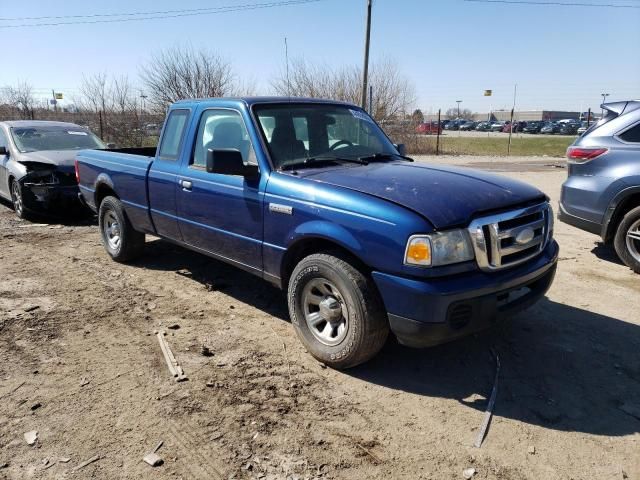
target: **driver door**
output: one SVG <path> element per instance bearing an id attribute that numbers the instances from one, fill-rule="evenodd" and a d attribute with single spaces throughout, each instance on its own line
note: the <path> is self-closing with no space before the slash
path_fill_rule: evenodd
<path id="1" fill-rule="evenodd" d="M 257 162 L 244 121 L 237 110 L 217 108 L 204 110 L 201 116 L 191 156 L 181 167 L 179 174 L 179 184 L 177 192 L 178 221 L 183 240 L 193 246 L 211 253 L 248 270 L 258 272 L 262 271 L 263 199 L 259 189 L 259 179 L 251 179 L 236 175 L 210 173 L 206 171 L 206 156 L 209 149 L 238 149 L 242 155 L 245 164 Z"/>

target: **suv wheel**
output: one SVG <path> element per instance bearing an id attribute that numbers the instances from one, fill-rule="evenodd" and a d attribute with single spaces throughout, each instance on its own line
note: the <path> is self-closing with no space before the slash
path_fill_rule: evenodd
<path id="1" fill-rule="evenodd" d="M 614 240 L 614 246 L 618 255 L 623 262 L 636 273 L 640 273 L 640 207 L 637 207 L 626 214 L 618 226 Z"/>
<path id="2" fill-rule="evenodd" d="M 339 255 L 327 254 L 313 254 L 303 259 L 295 268 L 290 279 L 288 289 L 288 303 L 291 320 L 298 336 L 308 351 L 318 360 L 333 368 L 341 369 L 355 366 L 372 358 L 383 346 L 388 335 L 388 324 L 384 307 L 372 280 Z"/>

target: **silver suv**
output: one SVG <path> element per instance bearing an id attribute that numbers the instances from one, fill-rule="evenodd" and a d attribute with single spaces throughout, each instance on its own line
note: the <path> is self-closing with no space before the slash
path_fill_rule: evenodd
<path id="1" fill-rule="evenodd" d="M 562 187 L 559 215 L 559 220 L 599 235 L 606 244 L 612 243 L 620 259 L 636 273 L 640 273 L 640 101 L 626 101 L 601 105 L 607 114 L 583 134 L 567 149 L 568 165 L 568 177 Z"/>

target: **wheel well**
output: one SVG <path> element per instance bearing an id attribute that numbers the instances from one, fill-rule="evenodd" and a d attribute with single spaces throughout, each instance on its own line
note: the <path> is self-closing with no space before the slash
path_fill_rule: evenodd
<path id="1" fill-rule="evenodd" d="M 300 240 L 289 248 L 285 254 L 281 264 L 281 280 L 282 288 L 286 290 L 290 276 L 296 265 L 304 258 L 315 253 L 328 252 L 332 252 L 337 254 L 365 274 L 369 274 L 370 270 L 361 260 L 344 247 L 330 240 L 319 238 L 309 238 L 311 239 Z"/>
<path id="2" fill-rule="evenodd" d="M 110 186 L 102 182 L 96 189 L 95 196 L 95 203 L 96 209 L 99 209 L 101 203 L 103 199 L 107 196 L 113 196 L 119 198 Z"/>
<path id="3" fill-rule="evenodd" d="M 618 205 L 608 225 L 605 239 L 607 243 L 613 240 L 618 226 L 626 214 L 631 210 L 639 206 L 640 206 L 640 192 L 628 196 Z"/>

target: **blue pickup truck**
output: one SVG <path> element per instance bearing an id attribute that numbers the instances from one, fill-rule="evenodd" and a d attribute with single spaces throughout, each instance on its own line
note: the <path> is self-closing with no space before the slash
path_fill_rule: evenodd
<path id="1" fill-rule="evenodd" d="M 237 266 L 286 290 L 291 321 L 302 343 L 315 358 L 334 368 L 349 368 L 372 358 L 382 347 L 391 331 L 403 345 L 418 347 L 436 345 L 488 327 L 500 319 L 532 304 L 547 292 L 555 273 L 559 247 L 553 238 L 553 214 L 547 197 L 534 187 L 507 178 L 466 169 L 429 165 L 405 157 L 403 145 L 394 145 L 365 110 L 350 104 L 323 100 L 279 98 L 181 100 L 170 107 L 157 149 L 83 150 L 76 157 L 76 172 L 83 201 L 98 213 L 100 231 L 106 251 L 115 261 L 128 262 L 141 254 L 148 233 Z"/>

